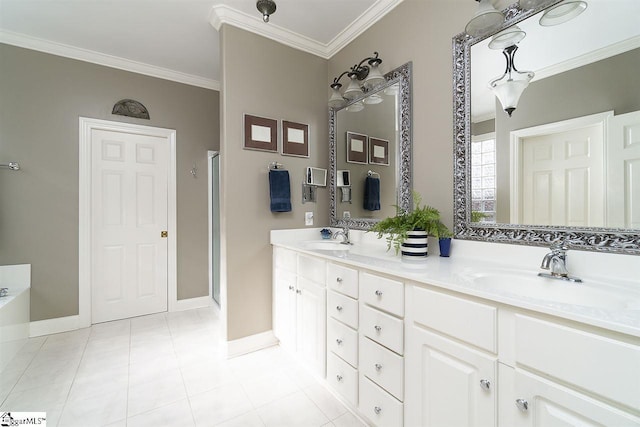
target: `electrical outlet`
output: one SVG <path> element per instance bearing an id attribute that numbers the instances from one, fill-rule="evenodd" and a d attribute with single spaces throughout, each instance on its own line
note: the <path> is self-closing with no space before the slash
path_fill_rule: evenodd
<path id="1" fill-rule="evenodd" d="M 351 217 L 350 211 L 344 211 L 343 214 L 343 219 L 350 219 Z"/>
<path id="2" fill-rule="evenodd" d="M 306 226 L 310 226 L 313 225 L 313 212 L 305 212 L 305 224 Z"/>

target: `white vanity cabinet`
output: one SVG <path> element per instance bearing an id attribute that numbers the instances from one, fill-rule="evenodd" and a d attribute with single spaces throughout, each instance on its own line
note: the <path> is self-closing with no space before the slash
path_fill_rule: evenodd
<path id="1" fill-rule="evenodd" d="M 505 362 L 500 368 L 500 387 L 505 389 L 500 396 L 501 424 L 516 426 L 547 426 L 552 425 L 587 426 L 640 426 L 640 340 L 623 336 L 606 336 L 596 329 L 589 330 L 580 326 L 505 309 L 506 313 L 500 324 L 506 332 L 500 337 L 505 341 L 503 354 Z"/>
<path id="2" fill-rule="evenodd" d="M 403 401 L 404 397 L 404 326 L 403 319 L 405 311 L 404 300 L 404 282 L 360 270 L 359 279 L 359 333 L 360 337 L 359 368 L 359 399 L 358 408 L 361 413 L 377 426 L 384 427 L 402 426 L 404 417 Z"/>
<path id="3" fill-rule="evenodd" d="M 496 352 L 497 332 L 496 328 L 497 316 L 496 308 L 418 286 L 407 286 L 406 299 L 407 303 L 406 384 L 405 417 L 407 426 L 435 427 L 440 426 L 497 426 L 497 356 Z"/>
<path id="4" fill-rule="evenodd" d="M 275 336 L 279 339 L 282 347 L 296 354 L 302 362 L 308 366 L 321 377 L 325 377 L 326 361 L 326 316 L 325 261 L 317 258 L 311 257 L 281 248 L 274 248 L 273 291 L 273 328 Z"/>
<path id="5" fill-rule="evenodd" d="M 478 426 L 640 426 L 640 339 L 612 334 L 596 328 L 587 328 L 564 320 L 466 296 L 417 285 L 407 287 L 407 317 L 405 426 L 471 425 Z"/>
<path id="6" fill-rule="evenodd" d="M 326 279 L 327 287 L 327 381 L 332 388 L 340 394 L 355 408 L 358 403 L 358 326 L 359 322 L 358 309 L 358 270 L 334 263 L 328 263 Z"/>

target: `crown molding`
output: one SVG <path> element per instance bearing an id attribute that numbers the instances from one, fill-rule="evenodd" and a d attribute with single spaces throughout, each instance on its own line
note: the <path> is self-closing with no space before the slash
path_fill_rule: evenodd
<path id="1" fill-rule="evenodd" d="M 189 74 L 123 58 L 55 42 L 4 30 L 0 30 L 0 43 L 16 46 L 64 57 L 131 72 L 199 87 L 220 91 L 220 82 L 215 80 Z"/>
<path id="2" fill-rule="evenodd" d="M 250 15 L 222 4 L 211 7 L 210 23 L 218 32 L 223 24 L 228 24 L 270 39 L 296 49 L 310 53 L 325 59 L 329 59 L 354 39 L 374 24 L 404 0 L 379 0 L 357 18 L 351 25 L 342 31 L 327 44 L 318 42 L 310 38 L 291 31 L 272 23 L 266 25 L 258 15 Z"/>
<path id="3" fill-rule="evenodd" d="M 577 57 L 536 71 L 533 81 L 539 80 L 586 65 L 638 48 L 640 48 L 640 36 L 636 36 L 593 51 Z"/>

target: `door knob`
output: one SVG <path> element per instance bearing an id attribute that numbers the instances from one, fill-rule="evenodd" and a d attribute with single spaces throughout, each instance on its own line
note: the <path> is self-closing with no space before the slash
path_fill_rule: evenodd
<path id="1" fill-rule="evenodd" d="M 377 415 L 381 413 L 382 409 L 381 407 L 377 406 L 375 406 L 374 409 L 375 414 L 377 414 Z"/>
<path id="2" fill-rule="evenodd" d="M 339 305 L 337 307 L 336 305 L 336 310 L 340 312 L 341 311 L 343 310 L 343 307 Z"/>
<path id="3" fill-rule="evenodd" d="M 383 294 L 383 292 L 379 290 L 376 290 L 375 293 L 376 296 L 381 297 Z"/>
<path id="4" fill-rule="evenodd" d="M 481 379 L 480 381 L 480 385 L 483 390 L 490 390 L 490 384 L 491 384 L 489 380 L 485 379 Z"/>
<path id="5" fill-rule="evenodd" d="M 168 231 L 163 230 L 162 232 L 161 230 L 161 238 L 167 238 L 168 236 Z"/>
<path id="6" fill-rule="evenodd" d="M 380 371 L 382 369 L 382 365 L 377 363 L 373 366 L 375 366 L 376 371 Z"/>

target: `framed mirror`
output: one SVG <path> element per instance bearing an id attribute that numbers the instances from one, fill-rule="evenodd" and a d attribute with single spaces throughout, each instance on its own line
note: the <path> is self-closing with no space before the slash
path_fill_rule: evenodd
<path id="1" fill-rule="evenodd" d="M 636 76 L 640 64 L 640 26 L 636 23 L 640 12 L 640 3 L 636 0 L 586 0 L 587 8 L 572 20 L 549 26 L 542 15 L 553 16 L 553 8 L 563 2 L 550 0 L 531 10 L 523 10 L 517 1 L 504 10 L 505 24 L 495 32 L 474 38 L 462 33 L 453 38 L 454 86 L 454 233 L 457 238 L 545 246 L 562 239 L 570 248 L 640 255 L 640 82 Z M 511 59 L 519 72 L 530 71 L 535 75 L 522 94 L 511 116 L 504 110 L 500 101 L 488 87 L 490 82 L 505 72 L 505 56 L 494 40 L 514 28 L 526 35 L 517 42 L 517 54 Z"/>
<path id="2" fill-rule="evenodd" d="M 352 100 L 342 108 L 329 110 L 330 178 L 330 226 L 367 230 L 376 222 L 386 217 L 396 215 L 395 205 L 407 210 L 412 208 L 411 188 L 412 115 L 411 82 L 412 65 L 410 61 L 385 75 L 385 82 L 365 92 L 363 96 Z"/>

